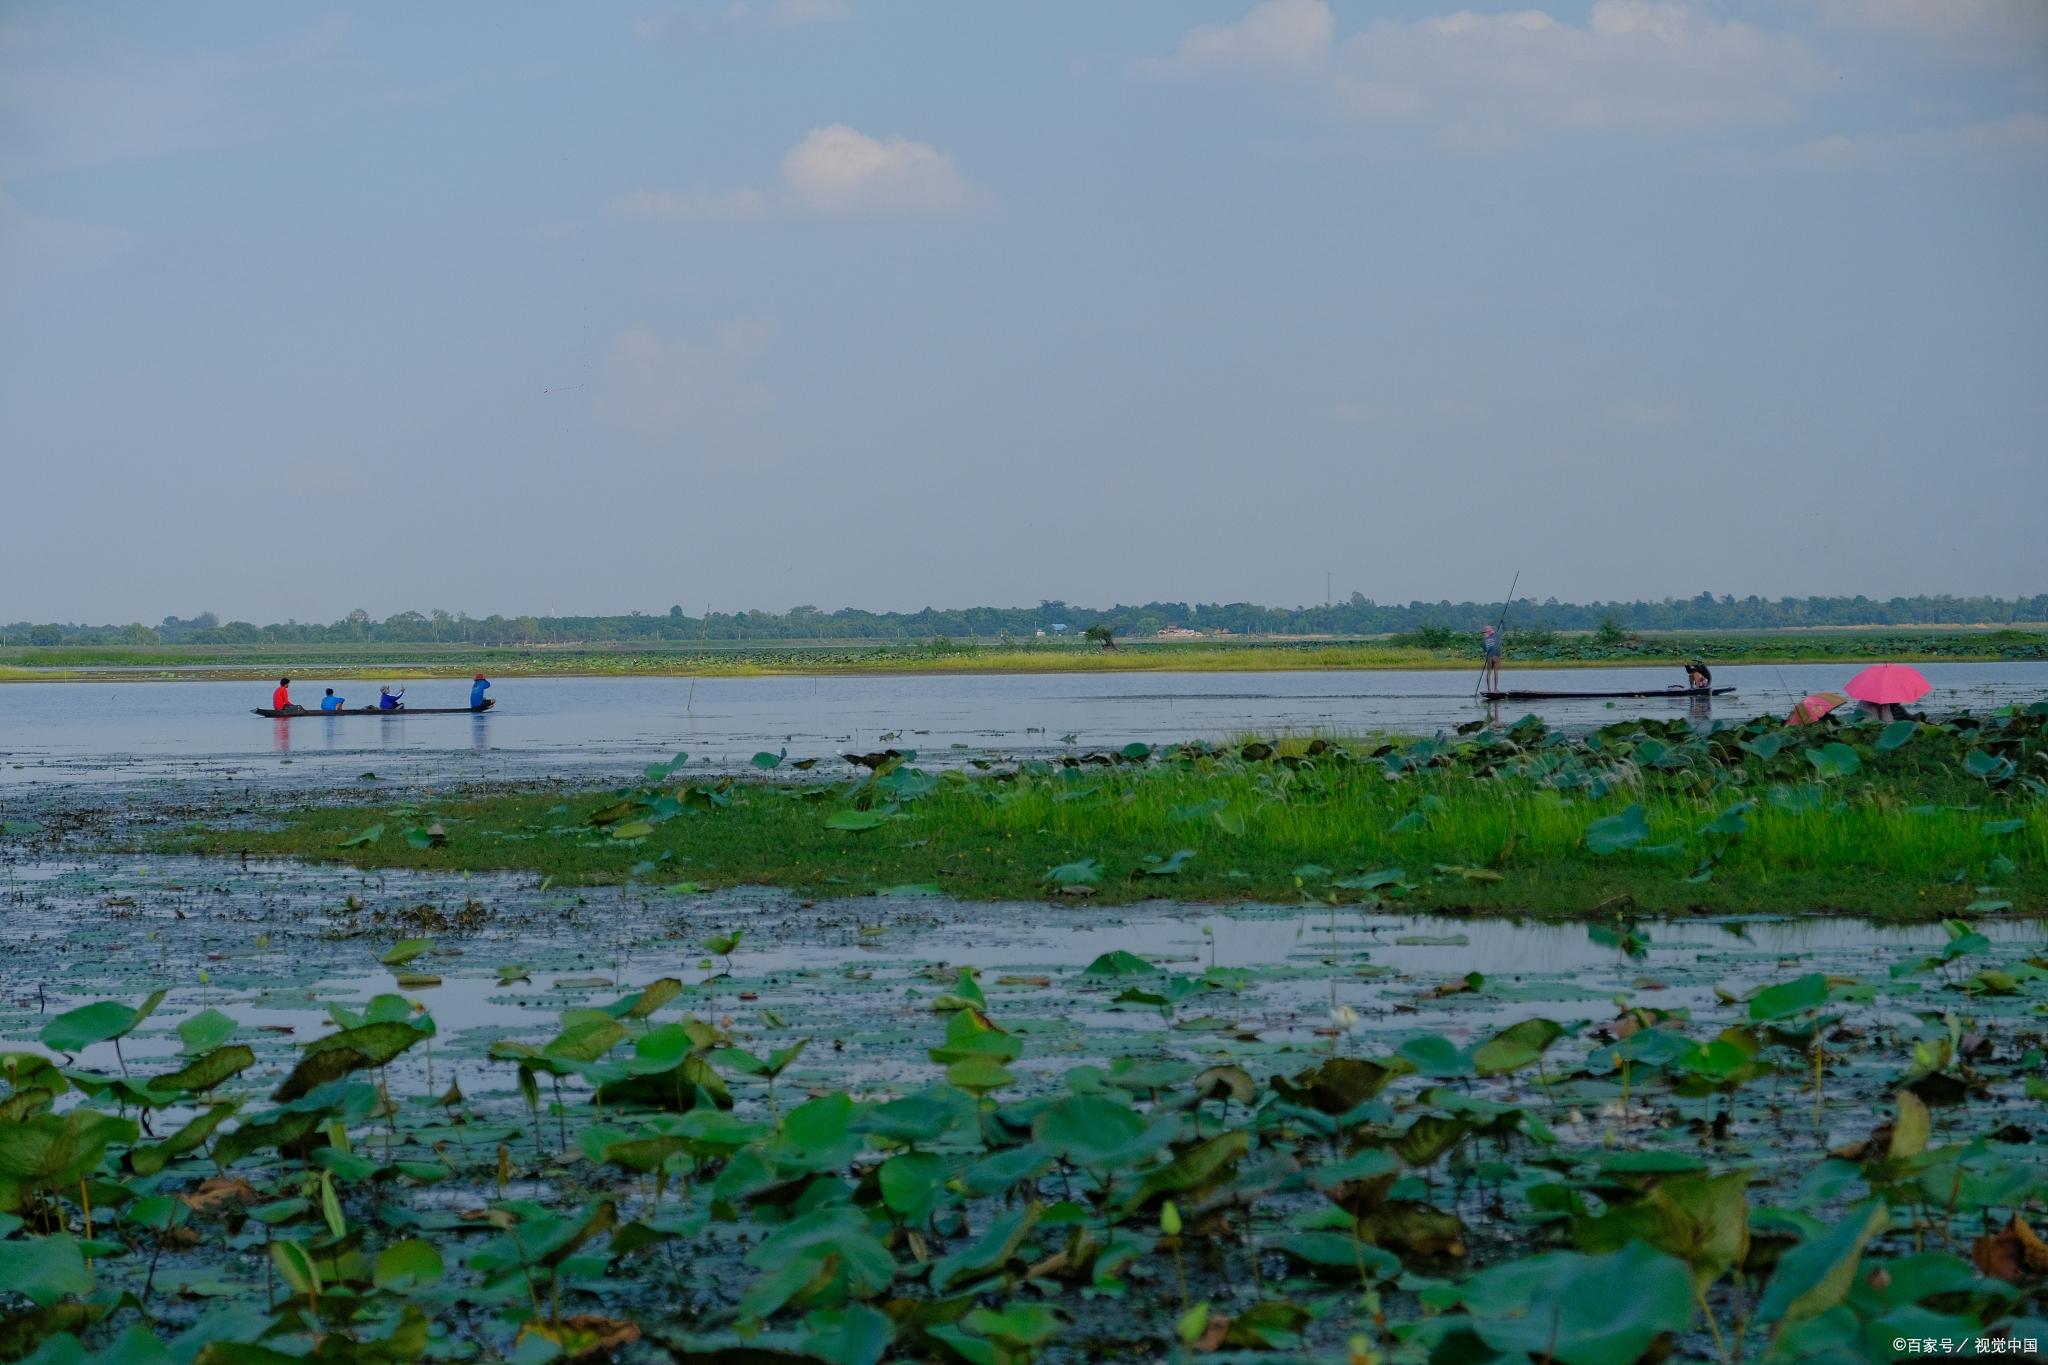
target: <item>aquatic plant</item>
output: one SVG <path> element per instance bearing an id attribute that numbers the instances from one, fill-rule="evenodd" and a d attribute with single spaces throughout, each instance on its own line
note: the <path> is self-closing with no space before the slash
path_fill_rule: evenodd
<path id="1" fill-rule="evenodd" d="M 205 852 L 285 854 L 385 866 L 524 869 L 576 883 L 632 881 L 640 867 L 690 866 L 697 884 L 767 883 L 833 896 L 928 884 L 962 897 L 1084 896 L 1118 902 L 1150 897 L 1167 878 L 1179 899 L 1317 899 L 1585 913 L 1625 898 L 1637 908 L 1842 908 L 1933 916 L 2048 900 L 2048 702 L 1927 722 L 1835 720 L 1795 727 L 1769 716 L 1734 725 L 1637 718 L 1573 736 L 1530 717 L 1411 740 L 1327 737 L 1075 750 L 1060 757 L 927 770 L 910 750 L 851 756 L 872 771 L 855 781 L 820 781 L 802 759 L 780 765 L 804 777 L 676 782 L 680 769 L 654 764 L 640 785 L 568 801 L 512 795 L 441 806 L 442 843 L 365 839 L 360 809 L 339 807 L 287 813 L 280 829 L 199 831 L 170 837 L 164 846 Z"/>
<path id="2" fill-rule="evenodd" d="M 1853 974 L 1777 962 L 1753 985 L 1668 1009 L 1620 1000 L 1567 1024 L 1483 979 L 1414 997 L 1474 1001 L 1462 1038 L 1389 1020 L 1365 1026 L 1364 1055 L 1330 1055 L 1312 1036 L 1252 1023 L 1300 973 L 1209 968 L 1192 978 L 1122 949 L 1053 980 L 991 993 L 967 970 L 953 973 L 882 1086 L 763 1011 L 748 1025 L 698 1015 L 696 988 L 674 977 L 566 1009 L 542 1034 L 497 1039 L 471 1093 L 427 1085 L 409 1059 L 439 1033 L 430 1013 L 396 995 L 334 1008 L 331 1033 L 278 1044 L 169 992 L 185 1064 L 141 1083 L 35 1051 L 0 1058 L 0 1354 L 41 1362 L 638 1358 L 874 1364 L 892 1358 L 990 1362 L 1160 1354 L 1624 1365 L 1648 1358 L 1891 1360 L 1894 1338 L 2046 1339 L 2048 1160 L 2043 1160 L 2040 1013 L 2048 1004 L 2048 957 L 1957 923 L 1938 953 L 1897 952 Z M 1062 1064 L 1038 1020 L 1156 999 L 1205 1000 L 1225 1021 L 1189 1029 L 1170 1009 L 1093 1061 Z M 137 1009 L 110 1000 L 82 1006 L 103 1040 Z M 785 1107 L 773 1090 L 802 1061 L 801 1098 Z M 1346 979 L 1368 960 L 1348 953 L 1316 973 Z M 143 1121 L 177 1127 L 151 1142 Z"/>

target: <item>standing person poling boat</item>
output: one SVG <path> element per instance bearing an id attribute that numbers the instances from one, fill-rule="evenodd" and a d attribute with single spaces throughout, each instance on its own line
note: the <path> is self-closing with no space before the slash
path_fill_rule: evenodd
<path id="1" fill-rule="evenodd" d="M 470 698 L 470 710 L 483 710 L 485 705 L 485 692 L 492 685 L 482 673 L 477 673 L 474 678 Z"/>
<path id="2" fill-rule="evenodd" d="M 1502 642 L 1508 611 L 1514 600 L 1515 591 L 1519 584 L 1519 570 L 1517 570 L 1502 604 L 1500 615 L 1495 623 L 1485 626 L 1482 632 L 1483 666 L 1480 681 L 1475 686 L 1475 701 L 1483 691 L 1488 701 L 1500 698 L 1500 663 Z"/>

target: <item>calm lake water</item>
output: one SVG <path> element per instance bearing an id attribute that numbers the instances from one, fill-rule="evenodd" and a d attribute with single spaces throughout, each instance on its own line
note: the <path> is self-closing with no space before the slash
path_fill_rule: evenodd
<path id="1" fill-rule="evenodd" d="M 926 762 L 983 754 L 1014 756 L 1129 743 L 1223 738 L 1247 732 L 1433 733 L 1488 714 L 1472 697 L 1473 675 L 1461 671 L 699 678 L 508 679 L 494 686 L 499 709 L 480 715 L 264 719 L 250 713 L 269 698 L 267 685 L 249 682 L 97 682 L 0 684 L 0 788 L 244 783 L 289 787 L 319 785 L 372 769 L 387 778 L 433 781 L 611 775 L 682 750 L 707 768 L 742 767 L 756 751 L 787 749 L 793 758 L 892 746 L 917 750 Z M 1501 709 L 1505 721 L 1530 708 L 1554 724 L 1588 727 L 1635 715 L 1737 720 L 1787 708 L 1808 691 L 1840 687 L 1857 664 L 1721 668 L 1715 680 L 1739 690 L 1710 704 L 1677 700 L 1583 701 Z M 1979 708 L 2048 697 L 2048 663 L 1926 664 L 1932 710 Z M 1680 680 L 1674 668 L 1510 669 L 1505 682 L 1515 688 L 1595 690 L 1667 686 Z M 468 685 L 451 680 L 412 684 L 407 699 L 419 706 L 463 705 Z M 329 684 L 360 705 L 378 689 L 355 678 L 311 678 L 294 690 L 309 703 Z"/>

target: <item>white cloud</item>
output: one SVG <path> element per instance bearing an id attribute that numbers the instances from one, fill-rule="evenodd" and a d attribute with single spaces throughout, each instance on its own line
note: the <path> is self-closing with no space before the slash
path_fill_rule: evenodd
<path id="1" fill-rule="evenodd" d="M 238 63 L 210 60 L 17 68 L 0 72 L 0 174 L 10 178 L 231 143 L 247 136 L 247 127 L 228 105 L 225 88 L 243 69 Z"/>
<path id="2" fill-rule="evenodd" d="M 272 61 L 286 63 L 323 60 L 343 51 L 352 26 L 347 16 L 331 16 L 311 30 L 287 41 L 278 50 Z"/>
<path id="3" fill-rule="evenodd" d="M 608 213 L 618 217 L 667 221 L 738 221 L 761 217 L 769 211 L 768 199 L 759 191 L 749 187 L 720 192 L 702 191 L 676 192 L 641 189 L 616 197 L 607 207 Z"/>
<path id="4" fill-rule="evenodd" d="M 615 197 L 606 207 L 610 216 L 661 221 L 742 221 L 783 213 L 829 216 L 947 216 L 969 212 L 984 199 L 980 191 L 962 176 L 951 160 L 929 144 L 898 136 L 877 139 L 841 123 L 813 130 L 783 155 L 780 187 L 771 193 L 750 186 L 723 191 L 671 191 L 642 188 Z"/>
<path id="5" fill-rule="evenodd" d="M 720 329 L 718 336 L 719 344 L 728 354 L 746 356 L 759 354 L 766 350 L 778 331 L 772 320 L 748 317 L 734 320 Z"/>
<path id="6" fill-rule="evenodd" d="M 629 329 L 615 338 L 599 393 L 600 402 L 617 419 L 629 425 L 661 429 L 675 427 L 694 413 L 715 388 L 709 377 L 709 356 L 705 346 L 685 340 L 665 341 L 652 327 L 642 324 Z"/>
<path id="7" fill-rule="evenodd" d="M 615 338 L 598 382 L 597 400 L 601 411 L 615 424 L 645 434 L 674 434 L 686 428 L 703 430 L 739 413 L 764 407 L 769 397 L 753 366 L 772 340 L 774 325 L 759 319 L 739 319 L 723 328 L 714 340 L 667 339 L 646 323 L 629 328 Z"/>
<path id="8" fill-rule="evenodd" d="M 108 225 L 42 216 L 25 211 L 8 195 L 0 192 L 0 267 L 19 283 L 77 269 L 94 267 L 119 256 L 133 247 L 138 239 L 131 231 Z"/>
<path id="9" fill-rule="evenodd" d="M 853 17 L 847 0 L 735 0 L 715 19 L 700 19 L 685 13 L 670 11 L 644 16 L 631 22 L 634 35 L 643 41 L 682 43 L 705 33 L 782 30 L 845 22 Z"/>
<path id="10" fill-rule="evenodd" d="M 294 38 L 241 57 L 148 58 L 126 54 L 102 60 L 65 60 L 57 54 L 69 31 L 61 23 L 0 25 L 0 179 L 103 165 L 110 162 L 234 144 L 256 136 L 260 127 L 233 99 L 238 80 L 325 59 L 341 46 L 349 25 L 333 18 Z"/>
<path id="11" fill-rule="evenodd" d="M 726 11 L 726 23 L 733 28 L 791 28 L 843 22 L 852 19 L 851 9 L 845 0 L 736 0 Z"/>
<path id="12" fill-rule="evenodd" d="M 1331 38 L 1335 20 L 1321 0 L 1268 0 L 1236 24 L 1198 28 L 1153 69 L 1189 74 L 1254 71 L 1314 89 L 1343 115 L 1361 119 L 1413 121 L 1456 145 L 1497 145 L 1566 130 L 1664 132 L 1787 120 L 1798 116 L 1806 99 L 1827 84 L 1827 75 L 1799 39 L 1720 18 L 1685 0 L 1596 0 L 1581 23 L 1562 20 L 1538 9 L 1484 13 L 1466 10 L 1423 20 L 1379 20 L 1339 41 Z"/>
<path id="13" fill-rule="evenodd" d="M 978 195 L 949 159 L 929 144 L 897 136 L 878 140 L 842 123 L 815 129 L 785 154 L 781 168 L 784 184 L 806 210 L 827 215 L 886 214 L 957 214 L 973 207 Z"/>
<path id="14" fill-rule="evenodd" d="M 1833 135 L 1762 153 L 1740 155 L 1731 161 L 1743 169 L 1848 170 L 1887 166 L 1913 161 L 1931 161 L 1990 166 L 2040 166 L 2048 163 L 2048 114 L 2028 113 L 1951 128 L 1878 136 Z"/>
<path id="15" fill-rule="evenodd" d="M 2038 61 L 2048 56 L 2048 5 L 2041 0 L 1819 0 L 1823 18 L 1840 27 L 1872 30 L 1907 38 L 1946 41 L 2011 43 L 2019 46 L 2016 56 Z"/>
<path id="16" fill-rule="evenodd" d="M 1714 20 L 1678 0 L 1597 0 L 1583 24 L 1565 23 L 1536 10 L 1483 15 L 1467 11 L 1414 23 L 1381 22 L 1346 40 L 1338 56 L 1338 92 L 1346 106 L 1364 115 L 1427 118 L 1455 139 L 1490 141 L 1517 138 L 1539 130 L 1671 131 L 1792 119 L 1805 98 L 1825 82 L 1820 68 L 1798 39 L 1765 33 L 1745 23 Z"/>
<path id="17" fill-rule="evenodd" d="M 1185 34 L 1170 56 L 1138 63 L 1138 71 L 1151 75 L 1188 76 L 1218 73 L 1265 72 L 1312 67 L 1328 56 L 1336 31 L 1335 16 L 1326 0 L 1264 0 L 1238 22 L 1203 25 Z"/>
<path id="18" fill-rule="evenodd" d="M 635 37 L 645 42 L 684 42 L 694 31 L 694 26 L 686 17 L 670 13 L 638 17 L 631 22 L 631 29 Z"/>

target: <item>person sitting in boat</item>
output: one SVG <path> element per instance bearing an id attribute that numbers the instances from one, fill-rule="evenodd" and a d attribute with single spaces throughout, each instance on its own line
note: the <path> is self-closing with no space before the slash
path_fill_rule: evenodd
<path id="1" fill-rule="evenodd" d="M 332 687 L 326 689 L 320 705 L 321 712 L 337 712 L 345 706 L 345 699 L 337 695 Z"/>
<path id="2" fill-rule="evenodd" d="M 289 693 L 291 682 L 289 677 L 281 677 L 278 688 L 274 689 L 271 709 L 278 712 L 294 712 L 302 709 L 292 702 Z"/>
<path id="3" fill-rule="evenodd" d="M 404 689 L 400 687 L 396 692 L 388 685 L 381 688 L 378 705 L 381 711 L 394 711 L 403 709 L 402 698 L 404 694 Z"/>
<path id="4" fill-rule="evenodd" d="M 1688 689 L 1695 690 L 1711 689 L 1712 683 L 1711 673 L 1703 662 L 1697 660 L 1686 663 L 1685 668 Z"/>
<path id="5" fill-rule="evenodd" d="M 482 710 L 485 702 L 485 692 L 491 685 L 488 679 L 482 673 L 477 673 L 474 678 L 470 698 L 470 710 Z"/>

